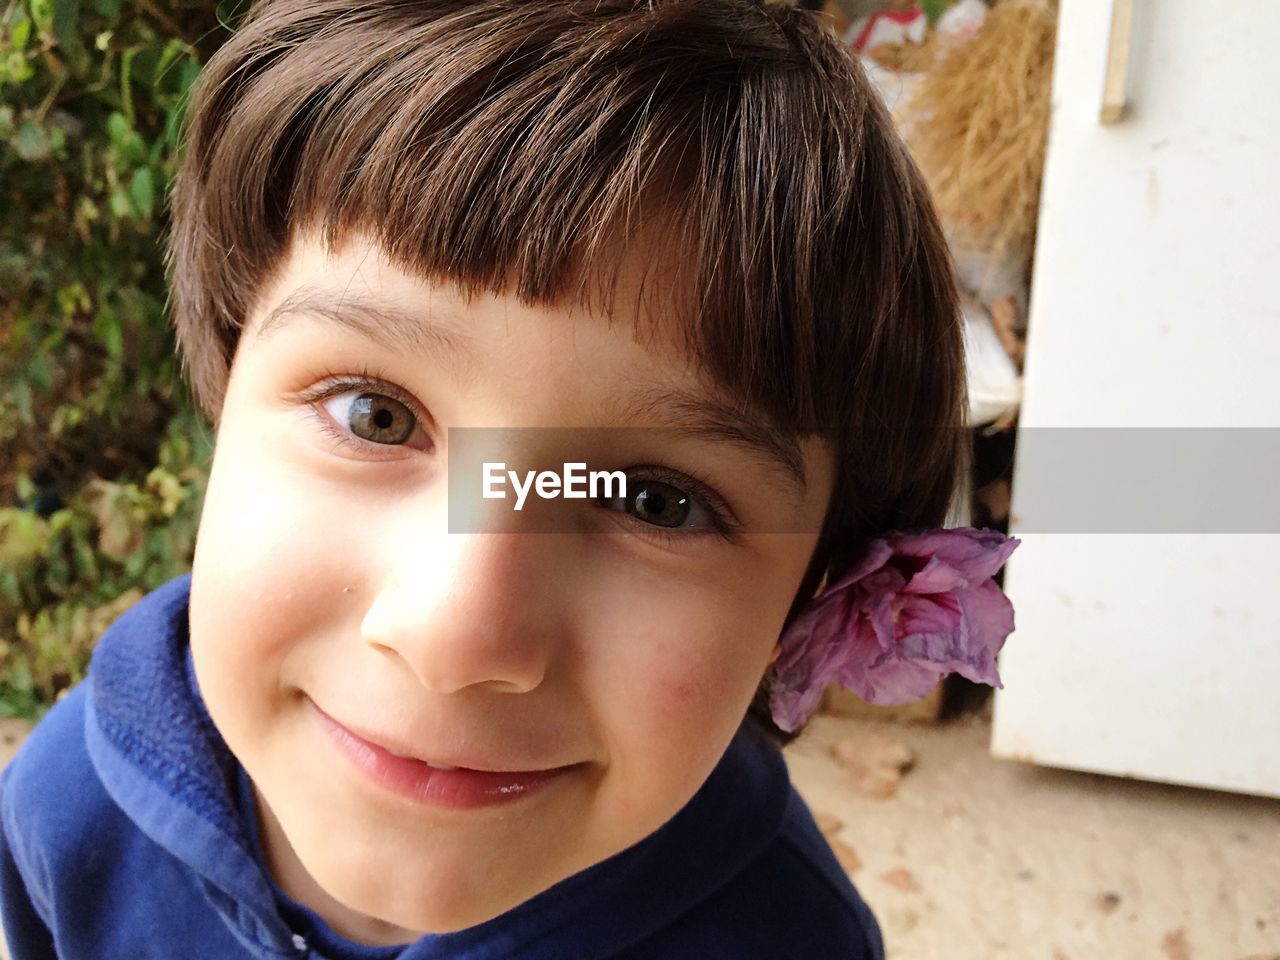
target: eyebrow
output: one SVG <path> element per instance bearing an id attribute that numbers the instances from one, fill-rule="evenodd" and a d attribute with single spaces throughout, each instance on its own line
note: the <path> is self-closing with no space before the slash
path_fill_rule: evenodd
<path id="1" fill-rule="evenodd" d="M 268 314 L 256 331 L 255 340 L 264 339 L 278 332 L 299 316 L 309 316 L 349 330 L 378 344 L 389 351 L 404 354 L 444 353 L 453 359 L 469 354 L 469 338 L 447 322 L 451 316 L 433 313 L 429 321 L 421 314 L 393 300 L 361 293 L 337 292 L 320 285 L 304 285 L 296 290 Z"/>
<path id="2" fill-rule="evenodd" d="M 254 335 L 261 340 L 281 331 L 294 317 L 307 316 L 345 328 L 391 351 L 404 354 L 445 354 L 451 359 L 468 358 L 475 350 L 470 338 L 449 321 L 457 319 L 450 314 L 436 315 L 427 323 L 419 313 L 394 300 L 357 292 L 338 293 L 321 285 L 302 285 L 267 315 Z M 661 419 L 671 428 L 696 437 L 735 444 L 780 470 L 801 494 L 807 487 L 804 458 L 796 438 L 759 417 L 714 397 L 683 388 L 645 384 L 630 394 L 617 412 L 622 421 L 646 421 L 661 411 Z"/>
<path id="3" fill-rule="evenodd" d="M 770 424 L 763 418 L 712 397 L 680 388 L 646 386 L 630 396 L 622 414 L 624 419 L 640 420 L 653 417 L 655 411 L 661 411 L 663 422 L 680 432 L 707 439 L 731 443 L 764 460 L 766 464 L 778 467 L 800 494 L 807 489 L 804 457 L 796 437 Z"/>

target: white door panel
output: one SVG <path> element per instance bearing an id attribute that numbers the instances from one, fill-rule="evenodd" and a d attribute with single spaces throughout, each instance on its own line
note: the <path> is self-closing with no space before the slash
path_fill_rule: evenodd
<path id="1" fill-rule="evenodd" d="M 1037 474 L 1031 457 L 1047 433 L 1024 445 L 1021 434 L 1055 427 L 1260 428 L 1259 437 L 1280 437 L 1280 51 L 1280 5 L 1271 0 L 1237 0 L 1219 5 L 1192 0 L 1136 0 L 1129 74 L 1130 115 L 1116 126 L 1099 123 L 1111 7 L 1097 0 L 1062 0 L 1052 116 L 1033 284 L 1010 533 L 1025 540 L 1007 566 L 1004 586 L 1016 609 L 1016 627 L 999 662 L 1006 687 L 995 696 L 994 753 L 1059 766 L 1280 796 L 1280 522 L 1280 476 L 1246 478 L 1221 463 L 1224 484 L 1269 483 L 1277 490 L 1269 516 L 1258 516 L 1258 533 L 1071 532 L 1036 514 L 1036 526 L 1020 527 L 1019 506 L 1034 499 L 1018 478 Z M 1187 489 L 1188 505 L 1229 513 L 1240 497 Z M 1083 472 L 1107 475 L 1108 462 L 1081 464 Z M 1180 492 L 1175 470 L 1164 491 Z"/>

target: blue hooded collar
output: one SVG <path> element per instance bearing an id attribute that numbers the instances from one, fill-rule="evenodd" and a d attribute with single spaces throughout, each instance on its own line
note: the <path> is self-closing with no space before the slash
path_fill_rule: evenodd
<path id="1" fill-rule="evenodd" d="M 371 949 L 337 937 L 314 912 L 286 897 L 263 866 L 248 779 L 212 723 L 198 689 L 190 657 L 187 616 L 190 576 L 184 575 L 155 590 L 117 620 L 99 642 L 91 661 L 85 732 L 90 758 L 109 795 L 135 826 L 197 875 L 210 903 L 241 941 L 258 956 L 296 958 L 303 954 L 335 960 L 517 960 L 586 959 L 610 957 L 666 927 L 717 892 L 751 863 L 780 833 L 791 790 L 780 752 L 756 733 L 744 727 L 695 797 L 659 830 L 637 844 L 543 892 L 495 919 L 455 933 L 425 936 L 405 947 Z"/>

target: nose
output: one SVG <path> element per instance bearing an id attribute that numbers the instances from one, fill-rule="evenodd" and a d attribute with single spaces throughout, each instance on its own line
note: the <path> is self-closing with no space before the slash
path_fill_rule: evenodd
<path id="1" fill-rule="evenodd" d="M 553 535 L 485 532 L 471 534 L 445 533 L 402 557 L 395 572 L 387 576 L 361 624 L 362 639 L 373 648 L 402 662 L 425 688 L 445 695 L 473 687 L 520 694 L 534 690 L 545 681 L 563 616 L 553 594 L 555 579 L 544 576 L 547 569 L 555 569 Z"/>

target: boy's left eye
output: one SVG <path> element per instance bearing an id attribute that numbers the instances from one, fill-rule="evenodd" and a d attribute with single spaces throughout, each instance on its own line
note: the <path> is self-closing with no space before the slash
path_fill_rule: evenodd
<path id="1" fill-rule="evenodd" d="M 322 404 L 334 421 L 344 426 L 359 439 L 383 445 L 401 445 L 411 439 L 418 425 L 416 416 L 405 404 L 394 398 L 371 392 L 347 392 L 329 398 Z"/>
<path id="2" fill-rule="evenodd" d="M 600 496 L 596 502 L 606 509 L 617 511 L 632 516 L 640 527 L 653 533 L 691 535 L 714 534 L 731 541 L 739 526 L 732 510 L 720 495 L 707 485 L 689 476 L 655 466 L 628 470 L 626 496 Z"/>
<path id="3" fill-rule="evenodd" d="M 619 509 L 648 524 L 673 529 L 685 527 L 704 528 L 711 526 L 708 511 L 687 492 L 666 482 L 649 479 L 642 479 L 628 483 L 629 489 L 626 497 L 599 498 L 601 505 L 613 509 Z"/>

